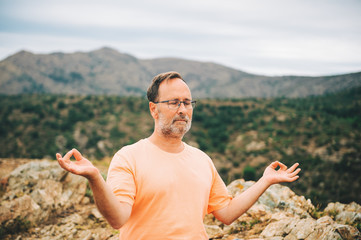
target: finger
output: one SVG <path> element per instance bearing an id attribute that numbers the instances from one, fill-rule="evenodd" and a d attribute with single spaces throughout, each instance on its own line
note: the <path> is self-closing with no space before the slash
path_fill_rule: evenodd
<path id="1" fill-rule="evenodd" d="M 69 166 L 69 159 L 67 163 L 66 161 L 63 157 L 62 159 L 60 154 L 56 157 L 58 157 L 57 160 L 59 164 L 63 169 L 67 170 L 69 169 L 68 164 Z"/>
<path id="2" fill-rule="evenodd" d="M 289 173 L 289 176 L 292 177 L 296 176 L 301 170 L 299 167 L 298 169 L 291 173 Z"/>
<path id="3" fill-rule="evenodd" d="M 62 158 L 61 154 L 60 153 L 56 153 L 56 158 L 58 159 Z"/>
<path id="4" fill-rule="evenodd" d="M 83 158 L 81 154 L 77 149 L 73 148 L 72 151 L 73 149 L 73 154 L 76 160 L 78 161 L 82 159 Z"/>
<path id="5" fill-rule="evenodd" d="M 63 159 L 67 161 L 69 161 L 71 157 L 73 154 L 73 150 L 71 150 L 67 153 L 66 153 L 62 159 Z"/>
<path id="6" fill-rule="evenodd" d="M 57 160 L 59 163 L 60 164 L 64 164 L 65 163 L 65 159 L 62 157 L 60 153 L 57 153 L 56 156 Z"/>
<path id="7" fill-rule="evenodd" d="M 280 169 L 285 171 L 286 169 L 287 171 L 287 166 L 280 162 L 278 162 L 278 164 L 280 167 Z"/>
<path id="8" fill-rule="evenodd" d="M 290 167 L 287 171 L 291 173 L 292 172 L 297 168 L 298 165 L 299 167 L 299 163 L 296 163 Z"/>
<path id="9" fill-rule="evenodd" d="M 289 179 L 288 182 L 291 182 L 295 181 L 299 178 L 298 174 L 297 176 L 295 176 Z"/>
<path id="10" fill-rule="evenodd" d="M 272 169 L 276 169 L 278 167 L 279 163 L 278 161 L 275 161 L 271 163 L 270 166 Z"/>
<path id="11" fill-rule="evenodd" d="M 60 166 L 62 166 L 63 162 L 63 161 L 62 157 L 60 153 L 56 153 L 56 158 Z"/>

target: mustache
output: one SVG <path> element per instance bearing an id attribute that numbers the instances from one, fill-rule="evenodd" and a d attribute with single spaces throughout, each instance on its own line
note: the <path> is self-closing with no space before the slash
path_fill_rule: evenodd
<path id="1" fill-rule="evenodd" d="M 190 120 L 188 116 L 186 115 L 182 115 L 184 116 L 178 116 L 173 119 L 173 122 L 178 121 L 184 121 L 188 122 Z"/>

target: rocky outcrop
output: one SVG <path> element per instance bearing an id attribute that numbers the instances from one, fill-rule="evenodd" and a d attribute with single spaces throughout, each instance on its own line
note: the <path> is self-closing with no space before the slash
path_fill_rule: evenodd
<path id="1" fill-rule="evenodd" d="M 298 240 L 302 239 L 309 240 L 350 239 L 361 239 L 361 235 L 356 226 L 360 228 L 361 220 L 361 206 L 353 202 L 347 205 L 339 203 L 330 203 L 323 212 L 318 212 L 310 200 L 306 200 L 305 197 L 297 195 L 287 187 L 277 184 L 270 187 L 247 212 L 229 226 L 223 226 L 209 214 L 205 220 L 207 232 L 212 239 L 245 239 L 254 238 L 268 240 Z M 252 181 L 234 180 L 228 187 L 229 192 L 234 196 L 242 192 L 254 184 Z"/>
<path id="2" fill-rule="evenodd" d="M 60 168 L 56 162 L 42 161 L 35 161 L 22 165 L 13 171 L 8 178 L 8 184 L 7 191 L 2 198 L 0 209 L 1 214 L 0 218 L 0 222 L 4 222 L 19 217 L 25 218 L 34 223 L 39 223 L 48 220 L 49 216 L 81 202 L 84 197 L 86 189 L 86 181 L 84 178 L 70 174 Z"/>
<path id="3" fill-rule="evenodd" d="M 0 213 L 0 238 L 5 239 L 95 239 L 109 239 L 113 240 L 117 239 L 117 231 L 111 228 L 98 211 L 90 199 L 91 195 L 84 178 L 69 174 L 60 168 L 56 162 L 46 161 L 35 161 L 20 166 L 3 179 L 6 183 L 6 192 L 1 196 Z M 304 197 L 297 195 L 287 187 L 277 184 L 270 187 L 247 212 L 229 226 L 222 224 L 211 215 L 207 215 L 204 220 L 204 224 L 210 239 L 222 239 L 226 240 L 241 239 L 290 240 L 303 239 L 307 240 L 332 239 L 361 239 L 359 230 L 361 223 L 361 206 L 353 202 L 349 204 L 330 203 L 324 211 L 318 211 L 311 202 Z M 255 184 L 251 181 L 235 180 L 228 187 L 229 193 L 235 196 Z"/>

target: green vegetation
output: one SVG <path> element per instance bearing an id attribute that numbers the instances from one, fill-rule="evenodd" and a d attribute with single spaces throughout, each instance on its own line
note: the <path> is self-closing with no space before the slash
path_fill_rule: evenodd
<path id="1" fill-rule="evenodd" d="M 255 179 L 256 173 L 256 169 L 250 166 L 246 166 L 243 171 L 243 178 L 247 181 L 251 180 L 253 181 L 257 180 Z"/>
<path id="2" fill-rule="evenodd" d="M 1 142 L 0 157 L 42 158 L 47 157 L 53 158 L 56 152 L 64 153 L 74 147 L 85 153 L 90 159 L 99 159 L 107 156 L 111 156 L 122 146 L 150 134 L 153 126 L 151 118 L 147 112 L 147 102 L 139 98 L 128 98 L 97 96 L 83 96 L 79 97 L 71 96 L 33 95 L 18 95 L 16 96 L 0 96 L 0 114 L 1 118 L 0 126 Z"/>
<path id="3" fill-rule="evenodd" d="M 298 161 L 302 170 L 301 179 L 288 185 L 298 194 L 304 195 L 312 200 L 314 204 L 324 207 L 328 202 L 339 201 L 345 203 L 355 201 L 360 204 L 361 178 L 361 88 L 355 88 L 348 91 L 330 95 L 295 99 L 278 98 L 272 99 L 201 99 L 194 112 L 192 130 L 185 136 L 185 141 L 197 145 L 211 156 L 222 177 L 227 184 L 236 178 L 258 179 L 267 165 L 274 160 L 280 160 L 289 166 Z M 147 102 L 144 98 L 108 96 L 23 95 L 0 96 L 0 158 L 41 158 L 46 157 L 54 159 L 56 152 L 64 153 L 74 147 L 78 149 L 87 157 L 92 160 L 113 156 L 116 151 L 126 144 L 130 144 L 150 135 L 153 129 L 153 122 L 149 113 Z M 72 78 L 81 78 L 74 73 Z"/>

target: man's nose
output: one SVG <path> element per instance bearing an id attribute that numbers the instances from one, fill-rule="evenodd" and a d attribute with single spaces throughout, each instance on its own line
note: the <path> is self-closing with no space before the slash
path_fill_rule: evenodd
<path id="1" fill-rule="evenodd" d="M 185 106 L 183 102 L 178 103 L 180 104 L 178 110 L 179 113 L 182 113 L 186 111 L 187 109 L 186 110 Z"/>

